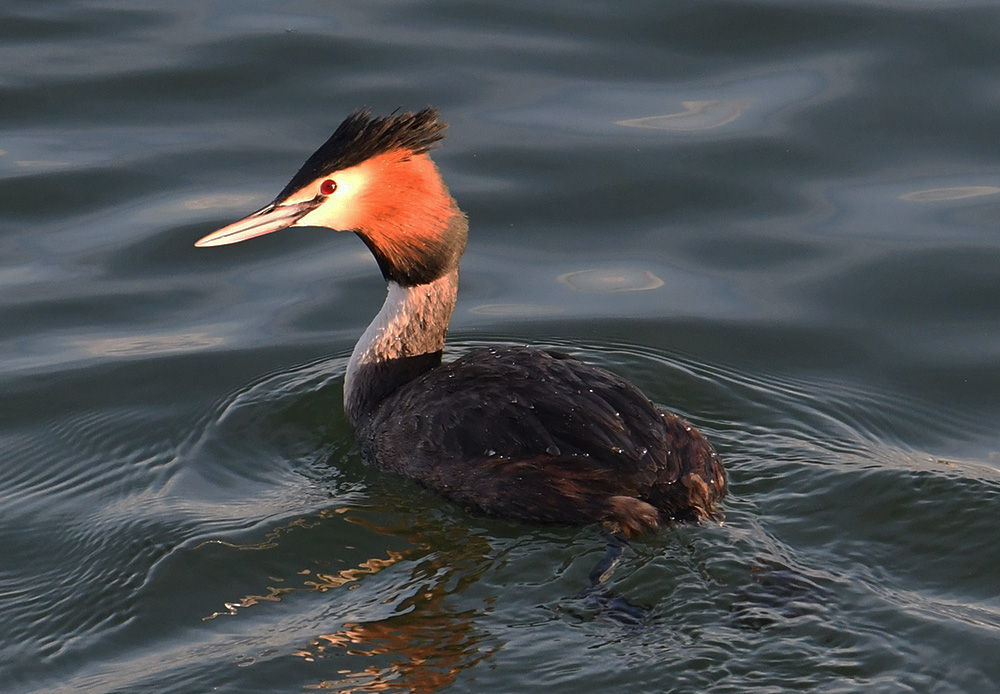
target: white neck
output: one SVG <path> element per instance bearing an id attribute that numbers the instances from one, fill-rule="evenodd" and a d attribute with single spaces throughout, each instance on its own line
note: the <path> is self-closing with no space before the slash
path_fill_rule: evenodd
<path id="1" fill-rule="evenodd" d="M 386 300 L 378 314 L 362 335 L 354 349 L 346 371 L 344 395 L 345 409 L 352 423 L 356 428 L 360 418 L 370 413 L 388 394 L 415 376 L 412 367 L 405 369 L 404 364 L 418 362 L 422 365 L 428 362 L 416 358 L 439 355 L 444 346 L 449 323 L 456 302 L 458 281 L 458 268 L 430 283 L 406 287 L 390 281 Z M 431 366 L 420 366 L 424 371 Z"/>

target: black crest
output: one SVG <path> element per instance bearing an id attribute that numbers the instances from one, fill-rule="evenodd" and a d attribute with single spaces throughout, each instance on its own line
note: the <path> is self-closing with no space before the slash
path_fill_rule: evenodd
<path id="1" fill-rule="evenodd" d="M 437 109 L 428 107 L 414 113 L 410 112 L 396 113 L 383 117 L 372 117 L 370 109 L 358 110 L 345 119 L 328 140 L 308 158 L 301 168 L 277 197 L 275 201 L 280 201 L 305 184 L 321 176 L 357 165 L 375 156 L 396 150 L 403 150 L 413 154 L 422 154 L 434 149 L 443 138 L 447 124 L 439 121 Z"/>

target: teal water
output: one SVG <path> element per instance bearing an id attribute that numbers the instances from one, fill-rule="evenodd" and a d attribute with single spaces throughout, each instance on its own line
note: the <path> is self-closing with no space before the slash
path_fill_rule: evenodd
<path id="1" fill-rule="evenodd" d="M 996 521 L 1000 488 L 1000 101 L 1000 8 L 989 2 L 415 3 L 15 2 L 0 7 L 0 454 L 0 690 L 7 692 L 527 692 L 856 692 L 985 692 L 1000 684 L 1000 533 Z M 269 201 L 347 113 L 363 105 L 380 111 L 438 105 L 452 129 L 435 159 L 472 224 L 449 355 L 483 344 L 529 343 L 560 348 L 614 369 L 696 424 L 716 445 L 732 477 L 725 523 L 677 528 L 634 543 L 608 585 L 650 614 L 646 624 L 632 625 L 578 596 L 604 547 L 598 528 L 537 527 L 473 515 L 360 461 L 343 417 L 341 393 L 346 357 L 384 295 L 375 264 L 356 237 L 312 229 L 291 230 L 224 249 L 194 249 L 195 239 Z"/>

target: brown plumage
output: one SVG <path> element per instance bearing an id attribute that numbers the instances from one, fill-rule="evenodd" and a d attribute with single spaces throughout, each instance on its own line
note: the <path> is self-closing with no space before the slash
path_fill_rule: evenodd
<path id="1" fill-rule="evenodd" d="M 359 423 L 356 431 L 363 453 L 382 467 L 416 479 L 460 503 L 492 513 L 545 522 L 575 523 L 607 520 L 617 522 L 630 534 L 655 528 L 660 521 L 694 521 L 715 517 L 714 504 L 725 492 L 725 472 L 713 448 L 703 436 L 676 415 L 659 410 L 636 387 L 612 373 L 562 354 L 523 347 L 498 347 L 473 350 L 454 362 L 430 370 L 390 395 L 372 415 Z"/>

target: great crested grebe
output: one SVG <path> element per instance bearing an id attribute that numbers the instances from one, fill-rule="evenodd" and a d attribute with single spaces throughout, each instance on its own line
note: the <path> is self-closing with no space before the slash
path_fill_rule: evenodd
<path id="1" fill-rule="evenodd" d="M 253 214 L 198 240 L 197 247 L 231 244 L 293 226 L 312 226 L 356 232 L 374 255 L 389 288 L 382 309 L 356 345 L 347 367 L 344 389 L 345 410 L 364 457 L 379 467 L 414 479 L 457 502 L 492 514 L 530 521 L 578 524 L 602 520 L 627 536 L 657 528 L 660 523 L 716 518 L 714 506 L 726 491 L 726 473 L 711 444 L 676 414 L 660 410 L 633 385 L 608 371 L 555 352 L 524 347 L 499 346 L 472 350 L 451 363 L 442 364 L 442 352 L 457 293 L 459 262 L 466 244 L 468 224 L 428 154 L 443 138 L 446 126 L 433 108 L 381 117 L 360 110 L 349 116 L 301 168 L 273 201 Z"/>

